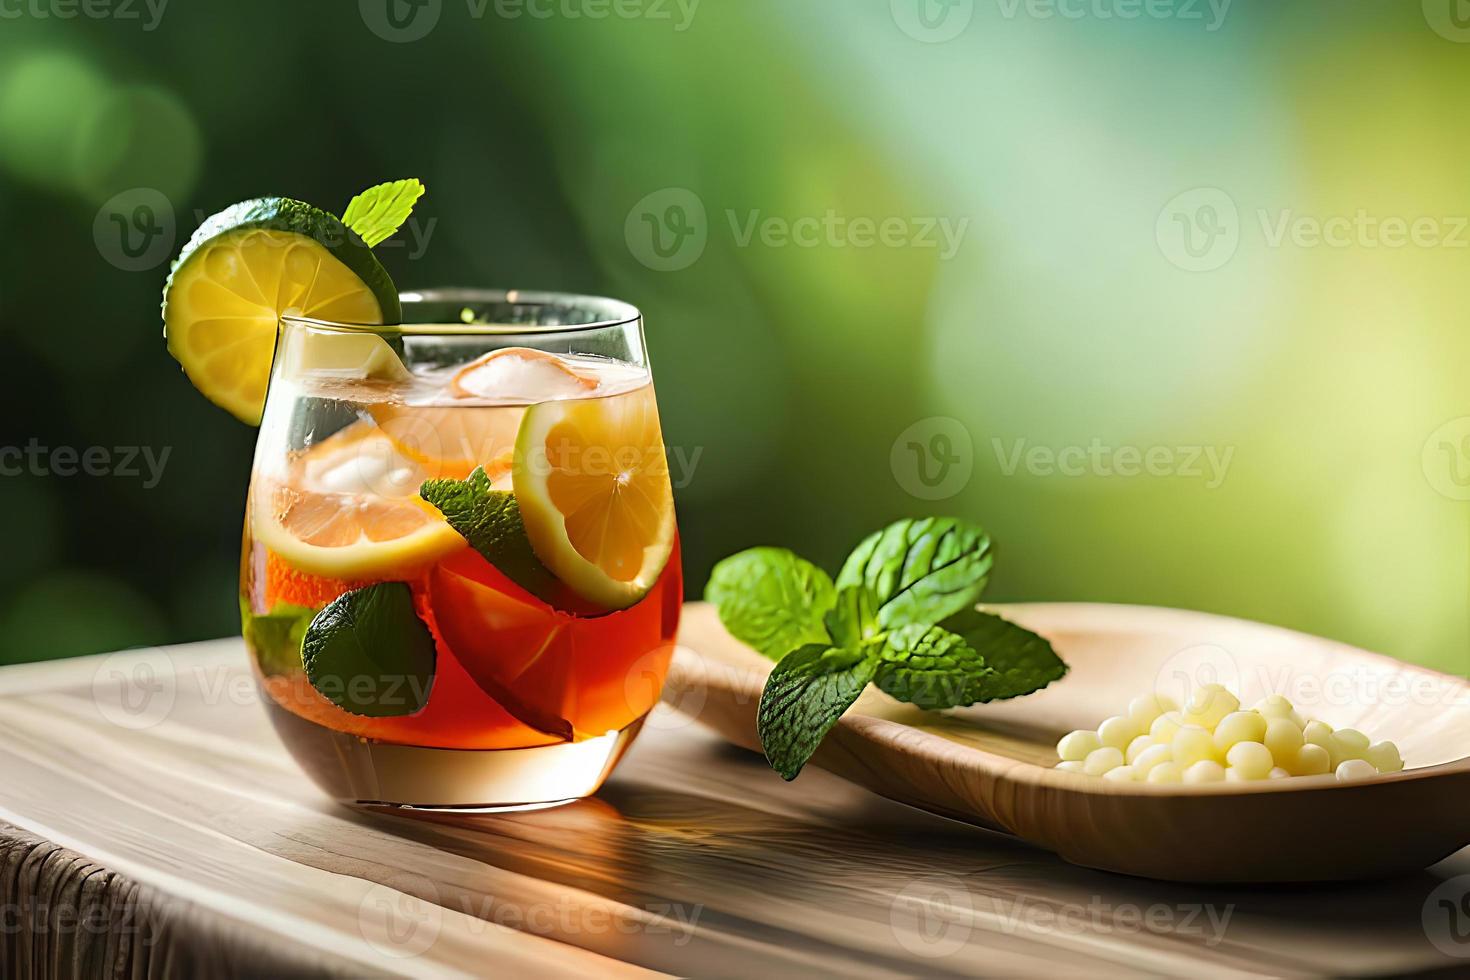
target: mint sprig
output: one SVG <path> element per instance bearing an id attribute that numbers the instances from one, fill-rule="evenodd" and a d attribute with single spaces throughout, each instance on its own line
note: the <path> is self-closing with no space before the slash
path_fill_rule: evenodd
<path id="1" fill-rule="evenodd" d="M 729 633 L 778 662 L 767 680 L 757 712 L 758 733 L 770 765 L 787 780 L 795 779 L 835 723 L 871 681 L 892 697 L 931 711 L 1030 694 L 1063 676 L 1068 668 L 1044 638 L 976 607 L 993 563 L 988 535 L 979 526 L 951 518 L 900 520 L 865 539 L 849 556 L 834 583 L 821 569 L 785 549 L 762 547 L 741 552 L 715 565 L 706 593 Z"/>
<path id="2" fill-rule="evenodd" d="M 363 191 L 352 199 L 343 215 L 342 222 L 373 248 L 397 232 L 412 211 L 417 201 L 425 192 L 423 183 L 414 177 L 380 184 Z"/>
<path id="3" fill-rule="evenodd" d="M 433 479 L 423 482 L 418 493 L 424 500 L 439 510 L 449 525 L 489 562 L 527 592 L 549 603 L 557 599 L 556 579 L 535 554 L 525 530 L 524 522 L 513 492 L 496 490 L 482 467 L 477 467 L 465 480 Z"/>

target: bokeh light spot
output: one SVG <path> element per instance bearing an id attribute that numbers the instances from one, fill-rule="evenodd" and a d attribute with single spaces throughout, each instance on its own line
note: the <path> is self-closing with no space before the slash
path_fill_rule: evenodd
<path id="1" fill-rule="evenodd" d="M 202 152 L 202 135 L 188 107 L 173 93 L 157 86 L 128 86 L 111 93 L 90 109 L 71 149 L 72 166 L 80 188 L 90 201 L 100 202 L 122 188 L 151 187 L 175 201 L 187 198 L 194 188 L 199 174 Z"/>
<path id="2" fill-rule="evenodd" d="M 105 80 L 86 62 L 67 53 L 47 52 L 22 56 L 0 71 L 0 164 L 17 176 L 31 182 L 61 189 L 71 189 L 71 173 L 57 161 L 66 160 L 94 106 L 104 97 Z"/>

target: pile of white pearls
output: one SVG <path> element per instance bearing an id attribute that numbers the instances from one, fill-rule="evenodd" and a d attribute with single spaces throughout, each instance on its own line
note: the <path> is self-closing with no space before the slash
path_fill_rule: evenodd
<path id="1" fill-rule="evenodd" d="M 1170 697 L 1154 694 L 1140 695 L 1129 704 L 1127 714 L 1107 718 L 1096 731 L 1076 730 L 1061 739 L 1056 749 L 1061 760 L 1055 768 L 1120 781 L 1146 781 L 1152 783 L 1201 783 L 1319 775 L 1333 772 L 1340 781 L 1399 771 L 1404 767 L 1397 745 L 1389 741 L 1373 743 L 1361 732 L 1351 729 L 1336 730 L 1322 721 L 1304 719 L 1284 695 L 1270 695 L 1248 710 L 1242 710 L 1238 698 L 1220 684 L 1210 684 L 1197 689 L 1183 710 Z"/>

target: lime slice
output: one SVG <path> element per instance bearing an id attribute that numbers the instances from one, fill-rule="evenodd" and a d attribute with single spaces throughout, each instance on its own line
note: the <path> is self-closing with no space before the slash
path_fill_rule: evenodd
<path id="1" fill-rule="evenodd" d="M 163 309 L 167 346 L 194 385 L 208 398 L 248 424 L 259 424 L 280 315 L 288 309 L 309 317 L 353 323 L 395 324 L 402 316 L 395 286 L 370 249 L 335 216 L 299 201 L 282 198 L 263 198 L 239 203 L 207 219 L 192 236 L 173 267 L 165 287 Z"/>
<path id="2" fill-rule="evenodd" d="M 671 556 L 675 535 L 674 505 L 653 389 L 648 385 L 612 396 L 542 402 L 527 409 L 518 434 L 512 472 L 515 497 L 534 553 L 558 578 L 580 596 L 608 610 L 631 607 L 653 587 Z"/>

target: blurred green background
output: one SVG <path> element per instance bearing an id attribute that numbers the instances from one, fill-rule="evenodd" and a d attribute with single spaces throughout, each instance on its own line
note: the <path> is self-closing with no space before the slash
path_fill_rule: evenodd
<path id="1" fill-rule="evenodd" d="M 1184 606 L 1274 622 L 1463 673 L 1467 666 L 1467 516 L 1470 512 L 1470 334 L 1468 330 L 1470 24 L 1452 17 L 1456 2 L 1017 0 L 386 0 L 240 3 L 30 0 L 0 8 L 0 332 L 8 355 L 0 447 L 38 447 L 38 457 L 0 477 L 0 663 L 223 635 L 237 629 L 235 586 L 240 525 L 254 434 L 195 393 L 162 347 L 158 306 L 167 259 L 203 216 L 244 197 L 281 192 L 340 211 L 354 192 L 385 179 L 419 175 L 430 188 L 407 235 L 379 251 L 400 286 L 499 285 L 612 294 L 644 308 L 668 440 L 698 462 L 678 498 L 692 595 L 718 557 L 753 543 L 783 543 L 833 568 L 862 534 L 899 515 L 946 512 L 983 520 L 999 543 L 993 599 L 1082 599 Z M 107 449 L 107 474 L 66 476 L 56 447 Z M 127 475 L 126 446 L 165 460 L 156 482 L 141 456 Z"/>

